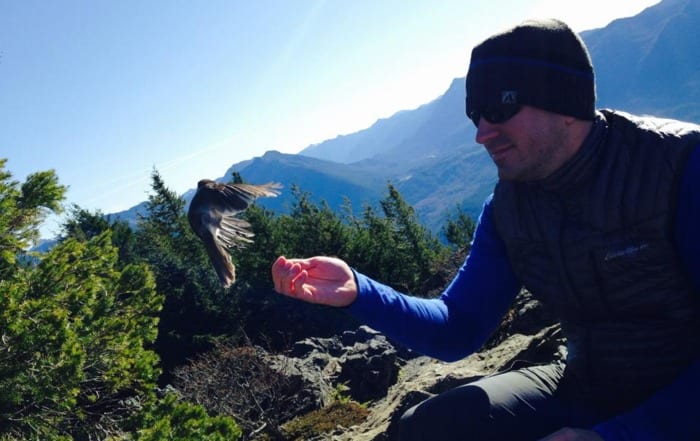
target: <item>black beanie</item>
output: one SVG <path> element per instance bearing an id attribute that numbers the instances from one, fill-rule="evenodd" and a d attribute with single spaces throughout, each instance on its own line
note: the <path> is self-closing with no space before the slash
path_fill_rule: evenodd
<path id="1" fill-rule="evenodd" d="M 472 50 L 470 65 L 466 80 L 466 111 L 481 111 L 485 108 L 503 103 L 514 103 L 528 105 L 552 112 L 587 120 L 594 120 L 595 104 L 595 84 L 593 68 L 587 49 L 581 39 L 563 22 L 554 19 L 526 21 L 512 28 L 488 38 Z"/>

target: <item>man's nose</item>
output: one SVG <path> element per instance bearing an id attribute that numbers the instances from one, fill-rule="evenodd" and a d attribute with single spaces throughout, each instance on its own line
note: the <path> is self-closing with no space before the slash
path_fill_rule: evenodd
<path id="1" fill-rule="evenodd" d="M 489 123 L 484 117 L 480 118 L 475 137 L 476 142 L 483 145 L 494 138 L 498 136 L 498 131 L 494 124 Z"/>

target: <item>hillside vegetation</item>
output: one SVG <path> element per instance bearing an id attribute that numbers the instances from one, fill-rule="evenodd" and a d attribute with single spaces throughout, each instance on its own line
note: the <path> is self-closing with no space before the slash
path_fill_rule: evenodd
<path id="1" fill-rule="evenodd" d="M 239 390 L 238 404 L 225 412 L 182 399 L 184 389 L 191 398 L 195 384 L 182 375 L 192 363 L 210 359 L 213 366 L 234 354 L 237 364 L 247 359 L 252 372 L 265 372 L 254 391 L 265 391 L 264 384 L 278 384 L 274 374 L 251 357 L 256 346 L 279 351 L 307 336 L 331 335 L 358 326 L 346 313 L 293 301 L 273 293 L 269 271 L 277 255 L 306 256 L 323 253 L 343 257 L 360 271 L 412 293 L 435 293 L 446 283 L 455 250 L 469 242 L 474 226 L 470 218 L 456 209 L 443 231 L 446 241 L 441 241 L 417 222 L 415 212 L 390 184 L 380 210 L 365 206 L 361 216 L 335 214 L 327 205 L 312 203 L 308 194 L 297 188 L 288 189 L 296 199 L 290 214 L 280 215 L 254 205 L 245 214 L 256 235 L 254 244 L 232 255 L 240 278 L 230 290 L 223 291 L 200 243 L 190 230 L 184 212 L 185 201 L 169 190 L 156 170 L 152 175 L 152 190 L 147 203 L 147 211 L 134 230 L 123 222 L 72 205 L 58 244 L 47 253 L 37 254 L 27 251 L 38 238 L 37 228 L 48 211 L 60 211 L 65 190 L 52 170 L 35 173 L 21 183 L 13 180 L 0 162 L 0 440 L 38 439 L 53 440 L 131 439 L 136 440 L 223 440 L 250 439 L 253 433 L 273 439 L 284 439 L 278 427 L 293 415 L 278 415 L 263 406 L 252 388 Z"/>

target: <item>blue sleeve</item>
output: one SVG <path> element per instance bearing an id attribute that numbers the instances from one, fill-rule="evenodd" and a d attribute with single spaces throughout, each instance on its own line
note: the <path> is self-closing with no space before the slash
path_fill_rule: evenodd
<path id="1" fill-rule="evenodd" d="M 665 388 L 639 406 L 627 413 L 598 425 L 593 429 L 606 441 L 655 441 L 686 440 L 700 440 L 700 406 L 697 402 L 700 391 L 700 359 L 693 364 L 669 386 Z"/>
<path id="2" fill-rule="evenodd" d="M 520 286 L 510 266 L 503 243 L 494 228 L 489 199 L 480 215 L 469 255 L 456 276 L 439 298 L 428 299 L 409 296 L 398 292 L 357 272 L 358 298 L 347 309 L 361 321 L 398 342 L 419 352 L 446 361 L 456 361 L 478 350 L 497 327 L 519 290 Z"/>
<path id="3" fill-rule="evenodd" d="M 678 440 L 700 440 L 700 406 L 697 401 L 700 394 L 700 358 L 668 386 L 628 413 L 598 425 L 594 429 L 605 441 L 655 441 Z M 700 202 L 700 145 L 692 153 L 683 175 L 679 190 L 676 224 L 676 241 L 681 261 L 699 297 L 700 295 Z"/>

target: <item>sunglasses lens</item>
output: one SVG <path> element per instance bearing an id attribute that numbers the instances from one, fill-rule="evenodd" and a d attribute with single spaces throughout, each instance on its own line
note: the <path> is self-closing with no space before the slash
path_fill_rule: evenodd
<path id="1" fill-rule="evenodd" d="M 475 110 L 471 110 L 471 111 L 467 113 L 468 118 L 471 119 L 474 124 L 474 125 L 478 127 L 478 124 L 481 117 L 481 113 L 479 111 Z"/>
<path id="2" fill-rule="evenodd" d="M 479 122 L 482 117 L 491 124 L 499 124 L 505 122 L 517 114 L 520 110 L 520 106 L 516 104 L 503 104 L 501 105 L 484 109 L 480 111 L 478 110 L 472 110 L 468 115 L 475 125 L 478 127 Z"/>

